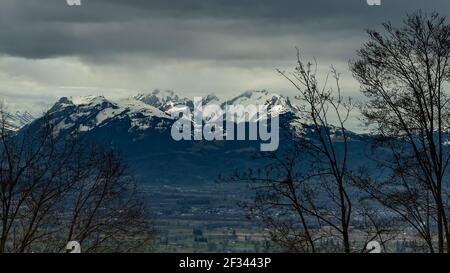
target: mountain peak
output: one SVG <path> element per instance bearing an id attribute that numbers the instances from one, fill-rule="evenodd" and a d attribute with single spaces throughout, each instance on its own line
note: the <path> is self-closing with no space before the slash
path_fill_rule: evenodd
<path id="1" fill-rule="evenodd" d="M 267 106 L 269 113 L 274 114 L 283 114 L 289 112 L 296 114 L 300 111 L 298 106 L 292 104 L 289 98 L 275 93 L 272 93 L 266 90 L 249 90 L 234 98 L 225 102 L 224 105 L 241 105 L 245 106 L 252 105 L 262 105 Z"/>
<path id="2" fill-rule="evenodd" d="M 244 106 L 253 105 L 262 105 L 267 106 L 269 114 L 283 114 L 291 112 L 296 115 L 300 112 L 300 107 L 291 103 L 289 97 L 270 92 L 266 90 L 250 90 L 244 92 L 238 96 L 230 99 L 224 102 L 219 99 L 215 94 L 211 94 L 202 97 L 202 102 L 203 106 L 214 104 L 221 106 L 224 110 L 227 105 L 240 105 Z M 157 89 L 150 93 L 146 94 L 139 94 L 133 98 L 137 100 L 154 107 L 168 114 L 170 114 L 175 107 L 181 105 L 186 106 L 193 111 L 194 105 L 193 100 L 177 95 L 176 93 L 170 90 L 161 90 Z"/>
<path id="3" fill-rule="evenodd" d="M 86 132 L 112 124 L 122 122 L 128 128 L 130 132 L 146 130 L 154 125 L 152 121 L 170 119 L 170 117 L 158 109 L 139 100 L 132 98 L 116 100 L 109 100 L 102 96 L 85 96 L 81 97 L 72 97 L 70 98 L 64 97 L 58 100 L 49 112 L 51 114 L 52 122 L 55 126 L 55 134 L 58 134 L 68 129 L 76 129 L 80 132 Z"/>
<path id="4" fill-rule="evenodd" d="M 74 105 L 78 106 L 89 105 L 96 105 L 104 103 L 110 103 L 109 99 L 108 101 L 104 96 L 98 96 L 88 95 L 90 96 L 85 96 L 71 97 L 71 101 Z"/>
<path id="5" fill-rule="evenodd" d="M 154 107 L 164 112 L 168 111 L 172 108 L 177 105 L 187 105 L 190 101 L 189 99 L 180 97 L 171 90 L 161 90 L 157 89 L 152 92 L 148 94 L 142 93 L 133 98 L 137 100 Z"/>

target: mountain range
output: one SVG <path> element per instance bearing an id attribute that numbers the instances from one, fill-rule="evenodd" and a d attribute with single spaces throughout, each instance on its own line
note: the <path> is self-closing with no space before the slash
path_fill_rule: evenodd
<path id="1" fill-rule="evenodd" d="M 114 100 L 110 100 L 102 96 L 94 96 L 71 98 L 64 97 L 58 100 L 48 112 L 56 136 L 67 134 L 75 130 L 81 134 L 87 139 L 119 150 L 136 174 L 145 182 L 158 183 L 197 183 L 214 181 L 219 175 L 226 175 L 237 169 L 245 169 L 255 167 L 260 163 L 251 159 L 260 150 L 260 141 L 174 141 L 171 136 L 171 127 L 176 120 L 170 116 L 175 107 L 186 106 L 192 109 L 194 105 L 193 100 L 178 95 L 171 91 L 156 90 L 148 94 L 141 94 L 129 98 Z M 267 91 L 248 91 L 236 97 L 223 101 L 214 95 L 209 95 L 203 98 L 202 103 L 204 107 L 213 104 L 223 108 L 227 105 L 267 105 L 269 113 L 279 115 L 281 128 L 280 139 L 280 151 L 286 150 L 293 137 L 293 131 L 302 132 L 303 137 L 312 138 L 316 137 L 313 128 L 301 119 L 300 108 L 287 97 L 280 95 L 272 94 Z M 368 136 L 351 133 L 351 145 L 352 161 L 361 162 L 365 157 L 366 148 L 370 140 Z M 25 115 L 29 119 L 14 117 L 16 121 L 22 121 L 29 124 L 25 126 L 20 130 L 33 130 L 33 126 L 39 119 L 30 123 L 32 117 Z M 13 130 L 17 130 L 22 123 L 17 123 Z M 335 139 L 339 143 L 339 136 L 336 132 Z"/>

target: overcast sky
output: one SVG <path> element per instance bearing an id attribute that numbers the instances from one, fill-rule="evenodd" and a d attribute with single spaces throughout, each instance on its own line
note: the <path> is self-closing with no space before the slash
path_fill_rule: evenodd
<path id="1" fill-rule="evenodd" d="M 210 93 L 215 93 L 221 97 L 229 97 L 251 89 L 267 89 L 276 93 L 292 94 L 292 88 L 275 72 L 276 68 L 290 70 L 295 64 L 295 47 L 299 47 L 306 58 L 317 57 L 323 74 L 332 63 L 342 72 L 344 89 L 350 94 L 358 94 L 358 84 L 352 80 L 347 63 L 366 38 L 364 30 L 368 28 L 378 28 L 381 22 L 390 21 L 398 24 L 407 13 L 420 8 L 427 11 L 436 10 L 445 15 L 450 15 L 450 0 L 382 0 L 382 7 L 367 6 L 366 0 L 147 0 L 82 0 L 81 7 L 69 7 L 64 0 L 0 0 L 0 95 L 11 108 L 26 106 L 30 109 L 41 109 L 53 103 L 57 97 L 94 94 L 113 98 L 133 95 L 140 92 L 149 92 L 156 88 L 173 90 L 188 97 Z"/>

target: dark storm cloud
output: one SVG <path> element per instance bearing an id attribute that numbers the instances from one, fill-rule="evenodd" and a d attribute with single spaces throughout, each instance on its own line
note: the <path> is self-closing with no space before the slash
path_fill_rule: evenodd
<path id="1" fill-rule="evenodd" d="M 338 46 L 328 50 L 337 56 L 344 54 L 345 42 L 352 43 L 362 36 L 364 28 L 377 26 L 380 22 L 388 20 L 396 21 L 407 13 L 420 8 L 426 10 L 437 10 L 446 15 L 450 15 L 450 1 L 446 0 L 422 1 L 418 0 L 382 0 L 382 7 L 369 7 L 365 0 L 276 0 L 84 0 L 82 7 L 68 7 L 65 0 L 1 0 L 0 5 L 0 54 L 35 59 L 64 56 L 76 56 L 92 62 L 102 62 L 121 55 L 143 55 L 158 59 L 167 59 L 235 60 L 246 61 L 282 58 L 280 51 L 298 45 L 297 36 L 307 45 L 311 45 L 325 52 L 334 40 Z"/>

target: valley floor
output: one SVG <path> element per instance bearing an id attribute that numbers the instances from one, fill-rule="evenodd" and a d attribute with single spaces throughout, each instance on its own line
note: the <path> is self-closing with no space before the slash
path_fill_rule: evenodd
<path id="1" fill-rule="evenodd" d="M 152 205 L 155 215 L 155 223 L 159 236 L 154 252 L 199 252 L 203 253 L 208 252 L 267 252 L 272 250 L 267 238 L 267 231 L 255 223 L 246 219 L 244 210 L 238 206 L 238 202 L 246 198 L 245 194 L 242 194 L 242 190 L 237 190 L 235 186 L 213 184 L 206 186 L 206 185 L 186 187 L 162 186 L 145 185 L 145 191 Z"/>
<path id="2" fill-rule="evenodd" d="M 150 202 L 154 216 L 154 221 L 158 235 L 158 239 L 152 249 L 153 252 L 162 253 L 257 253 L 278 252 L 283 251 L 269 241 L 269 232 L 259 223 L 246 219 L 244 209 L 239 206 L 239 202 L 251 199 L 250 192 L 245 190 L 245 185 L 221 185 L 213 182 L 209 185 L 172 186 L 144 184 L 144 193 Z M 389 242 L 387 251 L 396 253 L 401 252 L 420 252 L 420 243 L 412 230 L 402 227 L 397 228 L 402 231 L 397 237 Z M 360 246 L 362 250 L 366 235 L 364 231 L 354 231 L 355 248 Z M 336 247 L 335 241 L 331 247 Z"/>

